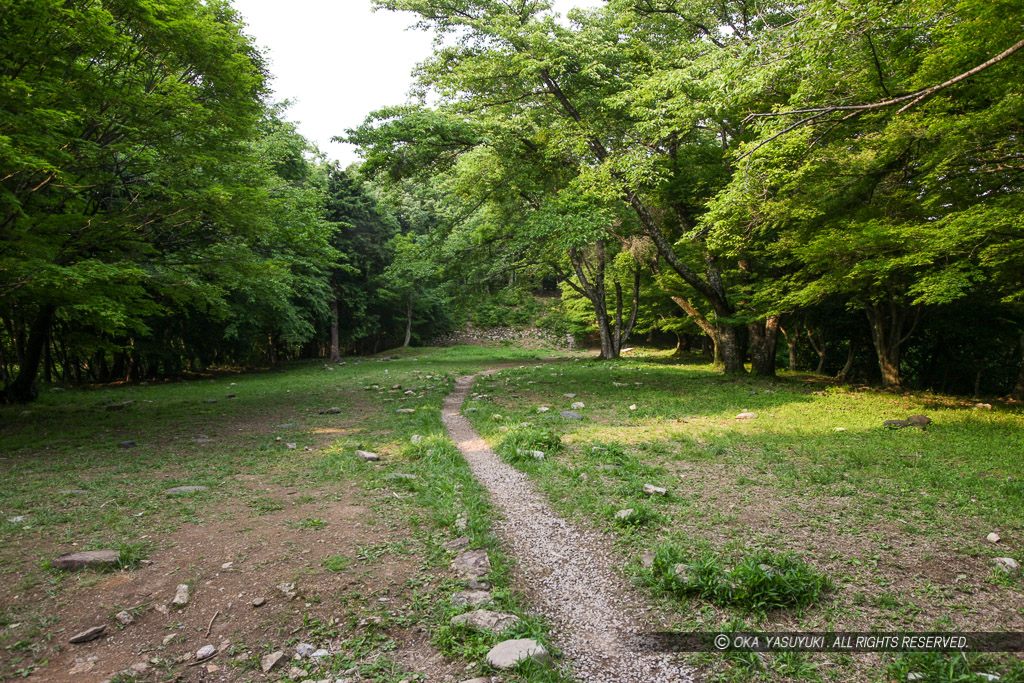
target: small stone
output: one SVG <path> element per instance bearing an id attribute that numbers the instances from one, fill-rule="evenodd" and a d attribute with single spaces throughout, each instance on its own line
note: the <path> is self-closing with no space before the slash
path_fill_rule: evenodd
<path id="1" fill-rule="evenodd" d="M 419 443 L 423 441 L 424 437 L 423 435 L 415 434 L 410 438 L 411 443 Z"/>
<path id="2" fill-rule="evenodd" d="M 843 432 L 847 431 L 846 428 L 842 427 L 838 427 L 834 428 L 834 431 L 839 432 Z"/>
<path id="3" fill-rule="evenodd" d="M 520 662 L 529 659 L 543 662 L 549 660 L 550 656 L 546 649 L 533 639 L 517 639 L 501 642 L 489 651 L 486 657 L 486 663 L 496 669 L 503 670 L 511 668 Z"/>
<path id="4" fill-rule="evenodd" d="M 470 542 L 470 538 L 467 536 L 463 536 L 452 540 L 444 544 L 444 547 L 450 550 L 456 550 L 464 548 L 468 546 Z"/>
<path id="5" fill-rule="evenodd" d="M 138 443 L 134 440 L 126 440 L 118 443 L 118 447 L 124 449 L 129 449 L 135 447 Z"/>
<path id="6" fill-rule="evenodd" d="M 583 419 L 582 415 L 574 411 L 561 411 L 560 414 L 564 419 L 575 420 L 579 420 Z"/>
<path id="7" fill-rule="evenodd" d="M 625 520 L 629 518 L 634 514 L 635 510 L 631 508 L 621 509 L 615 513 L 615 518 L 621 520 Z"/>
<path id="8" fill-rule="evenodd" d="M 988 403 L 979 403 L 974 404 L 973 409 L 976 410 L 992 410 L 992 405 Z"/>
<path id="9" fill-rule="evenodd" d="M 285 655 L 283 651 L 277 651 L 262 657 L 260 661 L 261 669 L 263 673 L 268 673 L 284 659 Z"/>
<path id="10" fill-rule="evenodd" d="M 131 625 L 134 622 L 134 618 L 130 612 L 126 611 L 122 611 L 115 614 L 115 619 L 120 623 L 125 626 Z"/>
<path id="11" fill-rule="evenodd" d="M 204 486 L 181 486 L 168 489 L 163 492 L 165 495 L 170 496 L 185 495 L 208 490 L 208 487 Z"/>
<path id="12" fill-rule="evenodd" d="M 169 645 L 177 640 L 181 637 L 179 633 L 173 633 L 168 635 L 163 638 L 162 643 L 165 646 Z"/>
<path id="13" fill-rule="evenodd" d="M 468 520 L 465 515 L 461 515 L 456 518 L 454 525 L 457 530 L 461 532 L 465 532 L 468 528 Z"/>
<path id="14" fill-rule="evenodd" d="M 24 515 L 20 515 L 7 519 L 7 522 L 13 524 L 20 524 L 24 522 L 28 518 Z"/>
<path id="15" fill-rule="evenodd" d="M 742 412 L 736 416 L 736 420 L 746 420 L 757 419 L 758 416 L 757 413 L 751 412 Z"/>
<path id="16" fill-rule="evenodd" d="M 216 648 L 212 645 L 205 645 L 196 652 L 195 657 L 196 661 L 200 661 L 208 659 L 216 654 L 217 652 Z"/>
<path id="17" fill-rule="evenodd" d="M 685 583 L 689 581 L 689 566 L 684 563 L 675 563 L 672 568 L 672 575 L 678 580 Z"/>
<path id="18" fill-rule="evenodd" d="M 209 404 L 213 404 L 218 402 L 217 399 L 211 399 L 213 398 L 204 400 L 204 403 Z"/>
<path id="19" fill-rule="evenodd" d="M 521 620 L 516 615 L 488 610 L 477 610 L 453 617 L 450 621 L 451 625 L 464 624 L 483 630 L 488 630 L 499 633 L 518 624 Z"/>
<path id="20" fill-rule="evenodd" d="M 106 629 L 106 625 L 100 625 L 98 626 L 92 627 L 73 636 L 69 639 L 69 643 L 74 644 L 78 644 L 88 642 L 100 637 Z"/>
<path id="21" fill-rule="evenodd" d="M 295 648 L 295 653 L 301 658 L 310 656 L 316 649 L 316 647 L 310 644 L 306 643 L 299 643 Z"/>
<path id="22" fill-rule="evenodd" d="M 475 590 L 473 591 L 460 591 L 453 594 L 450 599 L 451 605 L 455 607 L 478 606 L 489 603 L 492 599 L 491 594 L 486 591 Z"/>
<path id="23" fill-rule="evenodd" d="M 123 402 L 110 404 L 106 406 L 106 410 L 110 411 L 114 411 L 121 410 L 125 408 L 134 404 L 135 400 L 131 400 Z"/>
<path id="24" fill-rule="evenodd" d="M 907 674 L 907 681 L 922 681 L 926 679 L 925 674 L 916 672 L 911 672 Z"/>
<path id="25" fill-rule="evenodd" d="M 906 420 L 887 420 L 883 422 L 883 426 L 892 429 L 898 429 L 902 428 L 909 427 L 911 423 Z"/>
<path id="26" fill-rule="evenodd" d="M 150 665 L 146 662 L 137 662 L 132 664 L 129 668 L 133 673 L 144 673 L 150 669 Z"/>
<path id="27" fill-rule="evenodd" d="M 316 650 L 310 654 L 310 658 L 315 659 L 319 659 L 330 656 L 330 651 L 321 648 Z"/>
<path id="28" fill-rule="evenodd" d="M 488 574 L 490 570 L 490 564 L 488 555 L 486 551 L 482 549 L 466 550 L 454 558 L 451 564 L 452 569 L 462 578 L 480 578 Z"/>
<path id="29" fill-rule="evenodd" d="M 578 410 L 583 409 L 586 407 L 584 402 L 573 402 L 570 406 L 572 410 Z"/>
<path id="30" fill-rule="evenodd" d="M 641 555 L 641 563 L 644 568 L 649 568 L 653 567 L 655 557 L 655 553 L 649 550 L 645 550 Z"/>
<path id="31" fill-rule="evenodd" d="M 190 587 L 186 584 L 181 584 L 177 586 L 175 595 L 172 600 L 171 605 L 179 608 L 185 606 L 189 602 L 190 596 Z"/>
<path id="32" fill-rule="evenodd" d="M 363 450 L 356 450 L 355 453 L 356 457 L 361 458 L 363 461 L 370 462 L 380 461 L 380 456 L 375 453 Z"/>
<path id="33" fill-rule="evenodd" d="M 629 406 L 629 410 L 632 411 L 636 411 L 638 408 L 637 404 L 632 404 Z"/>
<path id="34" fill-rule="evenodd" d="M 470 578 L 467 582 L 467 587 L 472 591 L 491 591 L 491 584 L 487 581 L 474 578 Z"/>
<path id="35" fill-rule="evenodd" d="M 257 597 L 252 600 L 252 607 L 257 608 L 263 606 L 266 602 L 266 598 L 262 597 Z"/>
<path id="36" fill-rule="evenodd" d="M 232 393 L 228 393 L 230 394 L 226 394 L 225 397 L 227 399 L 235 399 L 237 398 L 236 394 Z"/>
<path id="37" fill-rule="evenodd" d="M 397 409 L 396 412 L 398 414 L 410 414 L 415 413 L 415 409 L 403 408 L 401 409 Z"/>
<path id="38" fill-rule="evenodd" d="M 297 448 L 297 443 L 293 442 L 286 442 L 285 445 L 287 449 L 292 450 L 296 450 Z"/>
<path id="39" fill-rule="evenodd" d="M 986 536 L 986 540 L 994 544 L 999 543 L 1001 540 L 999 533 L 991 532 Z"/>
<path id="40" fill-rule="evenodd" d="M 667 489 L 662 487 L 655 486 L 650 484 L 645 484 L 643 488 L 644 493 L 651 495 L 656 495 L 667 496 Z"/>
<path id="41" fill-rule="evenodd" d="M 567 393 L 563 394 L 564 397 L 569 399 L 573 399 L 577 397 L 577 394 L 573 393 Z"/>
<path id="42" fill-rule="evenodd" d="M 277 589 L 286 597 L 289 599 L 295 599 L 298 595 L 295 583 L 285 582 L 277 584 Z"/>
<path id="43" fill-rule="evenodd" d="M 907 421 L 911 426 L 923 429 L 932 423 L 932 419 L 924 415 L 912 415 L 907 418 Z"/>
<path id="44" fill-rule="evenodd" d="M 324 415 L 335 414 L 339 414 L 342 412 L 340 407 L 332 407 L 320 412 L 320 414 Z"/>
<path id="45" fill-rule="evenodd" d="M 90 672 L 95 668 L 96 661 L 79 661 L 68 672 L 69 675 L 77 675 Z"/>
<path id="46" fill-rule="evenodd" d="M 550 408 L 546 406 L 541 406 L 536 409 L 537 414 L 538 413 L 542 413 L 550 411 Z"/>
<path id="47" fill-rule="evenodd" d="M 980 678 L 987 681 L 1000 681 L 1001 679 L 1000 675 L 981 672 L 975 674 Z"/>
<path id="48" fill-rule="evenodd" d="M 233 562 L 226 562 L 221 565 L 221 569 L 224 570 L 229 570 L 233 568 Z"/>
<path id="49" fill-rule="evenodd" d="M 545 454 L 543 451 L 522 449 L 516 449 L 517 455 L 521 455 L 528 456 L 532 457 L 538 460 L 542 460 L 545 458 Z"/>
<path id="50" fill-rule="evenodd" d="M 295 681 L 299 681 L 306 678 L 308 675 L 308 671 L 304 669 L 297 667 L 291 667 L 288 674 L 288 679 Z"/>
<path id="51" fill-rule="evenodd" d="M 106 550 L 84 551 L 64 554 L 51 561 L 51 568 L 70 571 L 85 568 L 103 568 L 115 566 L 120 562 L 120 551 L 108 549 Z"/>
<path id="52" fill-rule="evenodd" d="M 1020 567 L 1018 563 L 1013 558 L 1007 557 L 998 557 L 993 559 L 999 569 L 1009 574 L 1013 574 L 1019 571 Z"/>

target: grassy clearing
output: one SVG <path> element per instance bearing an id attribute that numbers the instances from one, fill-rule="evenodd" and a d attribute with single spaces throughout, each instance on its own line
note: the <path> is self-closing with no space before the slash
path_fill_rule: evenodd
<path id="1" fill-rule="evenodd" d="M 199 593 L 195 605 L 132 649 L 147 653 L 152 673 L 169 676 L 182 667 L 159 642 L 169 631 L 190 638 L 206 630 L 213 609 L 190 625 L 190 613 L 202 607 L 204 585 L 225 579 L 216 552 L 220 532 L 254 539 L 233 558 L 239 567 L 248 567 L 260 545 L 279 544 L 285 558 L 260 560 L 253 568 L 258 574 L 282 573 L 307 590 L 304 608 L 246 612 L 234 623 L 233 647 L 220 658 L 242 678 L 259 677 L 260 656 L 301 642 L 330 643 L 337 653 L 320 661 L 315 678 L 357 674 L 368 681 L 393 681 L 422 679 L 402 664 L 402 644 L 424 638 L 447 656 L 474 666 L 498 636 L 450 627 L 450 593 L 461 588 L 447 565 L 454 554 L 443 545 L 457 534 L 456 518 L 465 517 L 472 546 L 490 550 L 495 606 L 524 617 L 513 634 L 546 639 L 544 624 L 528 614 L 509 582 L 509 564 L 490 532 L 492 509 L 442 428 L 439 409 L 456 376 L 503 362 L 535 362 L 536 350 L 459 348 L 392 352 L 390 362 L 367 359 L 328 369 L 321 364 L 298 364 L 279 371 L 242 375 L 222 375 L 183 382 L 46 392 L 32 407 L 3 409 L 0 460 L 0 574 L 5 584 L 0 590 L 0 679 L 41 670 L 60 676 L 57 666 L 76 654 L 64 643 L 79 623 L 73 607 L 109 585 L 110 573 L 87 571 L 65 573 L 49 569 L 49 559 L 72 550 L 117 548 L 127 569 L 167 555 L 176 543 L 210 535 L 212 549 L 171 570 L 172 580 L 191 584 Z M 375 537 L 344 552 L 315 546 L 319 537 L 338 530 L 340 512 L 352 498 L 367 511 L 351 521 Z M 148 603 L 129 606 L 144 616 L 124 634 L 141 633 L 160 618 Z M 510 680 L 562 680 L 557 669 L 503 675 Z M 165 497 L 164 489 L 185 485 L 209 488 L 183 496 Z M 381 454 L 381 463 L 364 463 L 353 455 L 356 447 Z M 386 573 L 403 570 L 398 586 Z M 426 437 L 415 445 L 409 441 L 414 433 Z M 221 621 L 233 618 L 224 606 Z"/>
<path id="2" fill-rule="evenodd" d="M 654 355 L 611 363 L 580 361 L 507 370 L 479 381 L 470 414 L 475 426 L 509 462 L 532 475 L 562 513 L 615 534 L 626 558 L 624 566 L 683 630 L 897 630 L 1024 630 L 1024 587 L 1020 575 L 1008 576 L 992 560 L 1003 555 L 1022 561 L 1024 482 L 1019 468 L 1024 447 L 1024 416 L 1019 410 L 972 411 L 972 403 L 935 395 L 900 395 L 834 386 L 819 378 L 795 373 L 774 382 L 725 379 L 708 366 Z M 776 680 L 906 680 L 906 672 L 921 672 L 937 680 L 961 680 L 959 672 L 1002 673 L 1004 681 L 1024 676 L 1019 657 L 926 658 L 868 654 L 842 657 L 798 654 L 708 656 L 694 658 L 711 677 Z M 935 421 L 928 429 L 888 430 L 882 421 L 924 412 Z M 580 401 L 583 420 L 566 419 L 560 413 Z M 666 488 L 666 496 L 644 493 L 645 484 Z M 984 539 L 993 530 L 1004 539 L 997 546 Z M 534 450 L 546 452 L 543 460 L 522 453 Z M 751 410 L 757 419 L 734 419 Z"/>

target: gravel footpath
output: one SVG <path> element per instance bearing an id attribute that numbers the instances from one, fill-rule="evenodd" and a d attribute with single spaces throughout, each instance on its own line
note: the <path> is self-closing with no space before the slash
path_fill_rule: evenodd
<path id="1" fill-rule="evenodd" d="M 641 653 L 631 644 L 636 634 L 646 630 L 660 630 L 656 620 L 647 612 L 643 598 L 615 571 L 616 559 L 609 542 L 599 534 L 576 528 L 556 514 L 532 487 L 525 475 L 503 462 L 459 412 L 474 383 L 476 375 L 457 378 L 455 390 L 446 397 L 441 416 L 451 436 L 471 467 L 473 474 L 490 492 L 492 502 L 506 517 L 497 530 L 518 562 L 519 571 L 530 582 L 529 590 L 540 613 L 552 622 L 554 639 L 563 650 L 577 680 L 598 683 L 645 683 L 667 681 L 693 681 L 693 672 L 679 664 L 671 654 Z"/>

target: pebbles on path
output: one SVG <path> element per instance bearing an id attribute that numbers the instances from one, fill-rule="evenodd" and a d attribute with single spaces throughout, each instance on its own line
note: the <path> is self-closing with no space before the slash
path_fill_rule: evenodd
<path id="1" fill-rule="evenodd" d="M 618 563 L 610 542 L 599 534 L 577 528 L 556 514 L 543 497 L 534 491 L 526 475 L 503 462 L 460 414 L 460 407 L 469 394 L 476 376 L 458 377 L 455 389 L 445 400 L 442 417 L 451 436 L 463 454 L 476 478 L 489 490 L 492 501 L 505 516 L 498 529 L 505 545 L 517 559 L 522 575 L 531 582 L 537 608 L 551 621 L 553 636 L 571 663 L 578 680 L 596 683 L 637 683 L 680 682 L 693 680 L 693 673 L 669 654 L 642 651 L 635 639 L 640 632 L 661 630 L 642 598 L 615 569 Z"/>

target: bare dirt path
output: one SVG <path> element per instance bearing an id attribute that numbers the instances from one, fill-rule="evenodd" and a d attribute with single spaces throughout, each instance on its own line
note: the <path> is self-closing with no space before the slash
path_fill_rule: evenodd
<path id="1" fill-rule="evenodd" d="M 449 433 L 468 462 L 475 477 L 488 489 L 494 503 L 506 518 L 498 524 L 499 532 L 518 561 L 520 573 L 529 583 L 528 590 L 541 613 L 552 622 L 555 641 L 562 647 L 575 676 L 582 681 L 597 683 L 646 683 L 660 681 L 692 681 L 695 675 L 669 655 L 642 653 L 636 649 L 636 633 L 658 629 L 656 618 L 645 609 L 645 600 L 615 571 L 616 558 L 609 542 L 599 534 L 576 528 L 554 512 L 542 496 L 534 491 L 526 476 L 503 462 L 459 412 L 478 375 L 458 377 L 455 389 L 446 399 L 441 415 Z"/>

